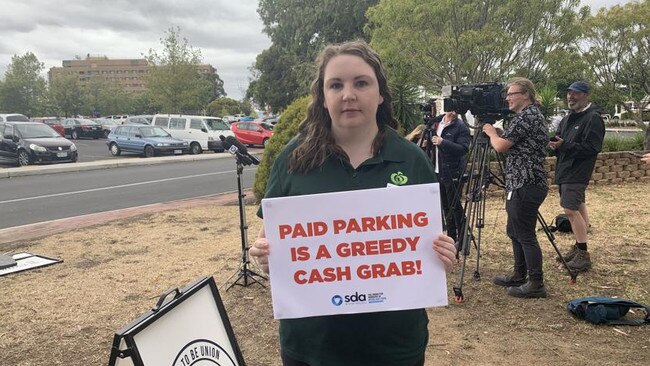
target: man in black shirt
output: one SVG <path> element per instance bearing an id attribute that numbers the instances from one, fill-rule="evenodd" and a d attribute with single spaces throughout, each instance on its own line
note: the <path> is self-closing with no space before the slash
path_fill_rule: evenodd
<path id="1" fill-rule="evenodd" d="M 544 162 L 546 155 L 547 136 L 545 119 L 536 104 L 536 93 L 532 82 L 524 78 L 514 78 L 508 82 L 506 98 L 509 108 L 517 114 L 510 122 L 500 138 L 493 125 L 485 124 L 482 129 L 490 139 L 494 151 L 506 153 L 505 168 L 506 191 L 507 233 L 512 242 L 515 266 L 512 274 L 495 277 L 493 282 L 497 285 L 507 287 L 508 295 L 526 298 L 542 298 L 548 296 L 543 282 L 542 253 L 535 232 L 538 210 L 546 197 L 548 188 Z"/>
<path id="2" fill-rule="evenodd" d="M 549 143 L 549 147 L 555 150 L 557 158 L 555 174 L 555 183 L 559 185 L 560 195 L 560 203 L 570 221 L 575 238 L 575 244 L 565 256 L 569 268 L 575 271 L 585 271 L 591 268 L 590 254 L 587 250 L 587 231 L 589 226 L 589 219 L 585 199 L 585 192 L 593 171 L 598 154 L 602 149 L 605 130 L 604 123 L 597 108 L 589 102 L 590 88 L 585 81 L 576 81 L 567 88 L 567 97 L 570 113 L 562 119 L 554 137 Z"/>

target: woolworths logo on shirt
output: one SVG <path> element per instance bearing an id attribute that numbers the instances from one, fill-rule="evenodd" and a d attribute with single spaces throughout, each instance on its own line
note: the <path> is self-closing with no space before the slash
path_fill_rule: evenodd
<path id="1" fill-rule="evenodd" d="M 408 181 L 408 177 L 402 174 L 404 173 L 400 172 L 397 172 L 392 174 L 391 174 L 390 178 L 392 183 L 400 186 L 406 184 Z"/>

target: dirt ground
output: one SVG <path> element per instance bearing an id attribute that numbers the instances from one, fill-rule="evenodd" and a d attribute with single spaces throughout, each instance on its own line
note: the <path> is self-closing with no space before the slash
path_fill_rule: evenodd
<path id="1" fill-rule="evenodd" d="M 64 259 L 62 263 L 43 268 L 0 277 L 0 365 L 57 365 L 82 366 L 107 364 L 114 333 L 153 306 L 162 292 L 171 287 L 181 287 L 201 276 L 214 276 L 247 365 L 279 365 L 277 323 L 272 316 L 270 289 L 255 285 L 225 290 L 226 280 L 239 268 L 241 247 L 237 205 L 208 204 L 129 217 L 31 240 L 16 238 L 10 243 L 0 244 L 0 252 L 28 252 Z M 459 264 L 448 276 L 450 306 L 428 310 L 430 335 L 426 365 L 648 365 L 650 361 L 650 327 L 612 326 L 594 326 L 571 317 L 564 307 L 573 298 L 594 295 L 620 296 L 650 305 L 650 255 L 648 249 L 650 238 L 650 190 L 647 183 L 619 186 L 593 186 L 587 196 L 593 228 L 589 244 L 595 268 L 570 285 L 565 271 L 557 266 L 552 246 L 541 231 L 539 237 L 545 257 L 544 267 L 549 295 L 547 299 L 525 300 L 508 297 L 504 290 L 491 284 L 491 277 L 511 269 L 511 248 L 504 232 L 506 216 L 502 196 L 488 199 L 486 228 L 483 232 L 480 266 L 481 281 L 474 281 L 475 253 L 471 252 L 463 288 L 467 301 L 455 304 L 451 289 L 459 280 Z M 557 193 L 551 192 L 541 210 L 548 222 L 560 211 Z M 250 238 L 254 238 L 261 222 L 254 214 L 256 207 L 250 205 L 247 210 Z M 562 233 L 555 238 L 558 245 L 564 252 L 572 242 L 571 236 Z"/>

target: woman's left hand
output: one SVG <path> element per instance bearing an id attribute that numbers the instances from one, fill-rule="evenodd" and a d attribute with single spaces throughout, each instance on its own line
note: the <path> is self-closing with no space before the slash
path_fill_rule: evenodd
<path id="1" fill-rule="evenodd" d="M 497 136 L 497 132 L 494 126 L 488 123 L 486 123 L 483 125 L 483 129 L 482 129 L 488 137 Z"/>
<path id="2" fill-rule="evenodd" d="M 444 234 L 439 234 L 434 240 L 433 244 L 433 248 L 436 253 L 438 257 L 443 263 L 447 272 L 451 269 L 456 258 L 456 249 L 454 241 L 452 238 Z"/>

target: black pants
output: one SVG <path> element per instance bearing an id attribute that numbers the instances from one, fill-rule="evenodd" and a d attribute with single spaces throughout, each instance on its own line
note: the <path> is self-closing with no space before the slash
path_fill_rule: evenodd
<path id="1" fill-rule="evenodd" d="M 538 210 L 545 199 L 549 189 L 535 186 L 525 186 L 515 190 L 511 193 L 507 193 L 506 210 L 508 216 L 507 221 L 507 234 L 512 241 L 515 264 L 515 271 L 522 274 L 528 273 L 531 280 L 543 280 L 542 258 L 542 254 L 535 232 Z"/>
<path id="2" fill-rule="evenodd" d="M 459 231 L 462 230 L 463 210 L 459 197 L 461 188 L 461 185 L 459 181 L 446 181 L 444 182 L 440 181 L 441 197 L 441 203 L 447 231 L 447 235 L 454 239 L 455 241 L 459 239 Z"/>
<path id="3" fill-rule="evenodd" d="M 310 366 L 309 364 L 299 361 L 293 359 L 288 356 L 283 352 L 281 350 L 281 354 L 282 364 L 284 366 Z M 414 364 L 413 366 L 424 366 L 425 357 L 423 355 L 421 360 Z"/>

